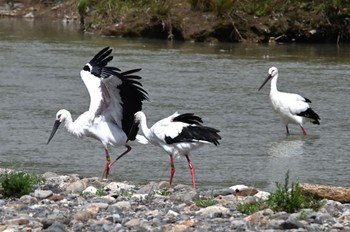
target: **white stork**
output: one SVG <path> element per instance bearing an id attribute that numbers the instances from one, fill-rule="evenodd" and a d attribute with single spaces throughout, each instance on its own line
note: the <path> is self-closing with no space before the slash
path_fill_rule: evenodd
<path id="1" fill-rule="evenodd" d="M 103 177 L 108 177 L 112 164 L 130 151 L 131 147 L 127 142 L 128 137 L 131 141 L 137 140 L 142 143 L 148 142 L 145 139 L 137 135 L 137 130 L 130 131 L 133 123 L 134 114 L 142 109 L 142 100 L 148 100 L 147 92 L 142 88 L 142 84 L 138 81 L 142 78 L 134 73 L 142 69 L 135 69 L 123 72 L 119 69 L 115 67 L 106 66 L 114 57 L 110 55 L 113 50 L 107 47 L 96 54 L 83 68 L 80 73 L 82 79 L 88 90 L 90 97 L 90 105 L 88 110 L 82 114 L 73 122 L 70 112 L 64 109 L 59 110 L 56 115 L 56 120 L 49 138 L 47 144 L 51 141 L 60 124 L 63 123 L 68 132 L 79 138 L 85 136 L 99 140 L 105 148 L 105 153 L 107 162 L 103 173 Z M 110 157 L 108 150 L 108 145 L 115 146 L 124 146 L 128 149 L 123 153 L 112 163 Z"/>
<path id="2" fill-rule="evenodd" d="M 175 173 L 174 156 L 184 155 L 186 158 L 191 172 L 193 189 L 196 187 L 194 173 L 195 175 L 195 170 L 190 160 L 189 156 L 191 150 L 205 144 L 213 143 L 215 146 L 219 145 L 220 135 L 218 134 L 219 130 L 202 125 L 202 119 L 192 113 L 180 114 L 176 113 L 155 123 L 151 128 L 147 127 L 146 117 L 144 113 L 140 111 L 135 114 L 133 129 L 132 130 L 138 131 L 139 124 L 143 133 L 149 142 L 164 149 L 169 154 L 171 166 L 170 185 L 172 185 L 173 177 Z"/>
<path id="3" fill-rule="evenodd" d="M 287 93 L 278 91 L 277 87 L 278 71 L 277 67 L 271 67 L 268 72 L 268 76 L 258 90 L 260 91 L 267 82 L 271 79 L 270 99 L 273 107 L 274 111 L 279 115 L 282 122 L 285 126 L 287 135 L 289 135 L 289 131 L 288 124 L 297 124 L 300 126 L 304 136 L 308 135 L 307 134 L 303 126 L 304 123 L 309 121 L 315 124 L 320 124 L 320 118 L 317 113 L 313 111 L 308 103 L 312 103 L 310 100 L 297 94 Z"/>

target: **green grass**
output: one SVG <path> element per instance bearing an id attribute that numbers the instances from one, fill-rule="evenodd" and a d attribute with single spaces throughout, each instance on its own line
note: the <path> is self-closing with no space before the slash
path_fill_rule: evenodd
<path id="1" fill-rule="evenodd" d="M 264 204 L 262 202 L 258 201 L 256 201 L 256 202 L 248 204 L 242 202 L 238 202 L 236 208 L 236 209 L 242 213 L 247 214 L 252 214 L 261 210 L 264 208 Z"/>
<path id="2" fill-rule="evenodd" d="M 252 204 L 238 203 L 237 208 L 240 212 L 248 214 L 254 213 L 260 210 L 268 208 L 272 209 L 274 211 L 284 211 L 289 213 L 293 213 L 298 211 L 302 209 L 308 208 L 318 211 L 322 207 L 324 203 L 322 201 L 315 199 L 311 196 L 304 196 L 298 182 L 292 182 L 290 187 L 289 184 L 289 171 L 287 171 L 285 177 L 283 184 L 276 182 L 277 191 L 271 193 L 266 202 L 258 201 Z"/>
<path id="3" fill-rule="evenodd" d="M 44 178 L 40 175 L 34 174 L 30 174 L 19 172 L 10 172 L 12 173 L 7 173 L 0 176 L 0 193 L 5 197 L 21 197 L 21 196 L 30 194 L 34 189 L 35 186 L 40 184 L 44 182 Z"/>
<path id="4" fill-rule="evenodd" d="M 277 182 L 276 183 L 277 190 L 271 194 L 266 202 L 266 206 L 271 209 L 275 211 L 285 211 L 289 213 L 292 213 L 304 208 L 310 208 L 316 211 L 323 206 L 320 201 L 316 200 L 311 197 L 307 197 L 303 195 L 300 187 L 298 182 L 292 182 L 290 190 L 289 189 L 289 171 L 287 171 L 283 185 Z"/>
<path id="5" fill-rule="evenodd" d="M 96 195 L 99 196 L 107 195 L 106 194 L 106 193 L 103 186 L 98 186 L 100 187 L 97 187 Z"/>
<path id="6" fill-rule="evenodd" d="M 170 192 L 168 188 L 164 188 L 162 189 L 154 190 L 155 194 L 162 196 L 167 196 L 171 193 Z"/>
<path id="7" fill-rule="evenodd" d="M 205 208 L 216 204 L 217 202 L 214 197 L 215 196 L 211 196 L 207 197 L 197 197 L 192 199 L 193 201 L 198 207 Z"/>

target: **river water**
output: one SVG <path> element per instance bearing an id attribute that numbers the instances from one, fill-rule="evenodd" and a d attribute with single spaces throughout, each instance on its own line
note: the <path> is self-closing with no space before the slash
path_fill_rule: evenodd
<path id="1" fill-rule="evenodd" d="M 193 151 L 191 157 L 192 162 L 196 169 L 196 181 L 199 188 L 227 187 L 236 184 L 245 184 L 269 191 L 275 189 L 275 182 L 283 180 L 288 169 L 292 181 L 345 186 L 349 186 L 350 172 L 350 150 L 349 146 L 350 116 L 349 92 L 350 86 L 350 45 L 272 45 L 242 44 L 172 43 L 156 40 L 109 38 L 77 33 L 75 25 L 60 23 L 48 24 L 39 21 L 8 19 L 1 18 L 0 23 L 0 74 L 1 100 L 0 104 L 1 134 L 0 166 L 38 173 L 52 171 L 60 174 L 77 173 L 86 176 L 101 176 L 105 163 L 104 149 L 101 143 L 90 138 L 78 139 L 67 133 L 63 127 L 56 134 L 50 144 L 46 145 L 57 111 L 62 108 L 69 110 L 75 118 L 88 109 L 89 96 L 79 74 L 82 67 L 97 51 L 106 46 L 113 47 L 114 60 L 110 64 L 119 67 L 123 70 L 141 68 L 142 82 L 150 97 L 150 101 L 144 103 L 144 111 L 148 117 L 149 126 L 176 111 L 181 113 L 192 112 L 202 117 L 206 125 L 220 129 L 222 138 L 221 146 L 207 145 Z M 257 91 L 271 66 L 279 67 L 278 88 L 283 91 L 298 93 L 312 100 L 312 107 L 321 116 L 321 126 L 305 124 L 309 136 L 303 137 L 299 126 L 290 125 L 291 135 L 285 136 L 285 129 L 272 109 L 268 96 L 269 85 Z M 138 183 L 153 181 L 168 180 L 170 173 L 169 157 L 162 149 L 151 145 L 136 145 L 130 153 L 113 166 L 110 178 L 119 181 L 131 181 Z M 191 184 L 191 178 L 186 158 L 175 159 L 176 171 L 174 183 Z M 110 148 L 114 158 L 124 151 L 123 147 Z"/>

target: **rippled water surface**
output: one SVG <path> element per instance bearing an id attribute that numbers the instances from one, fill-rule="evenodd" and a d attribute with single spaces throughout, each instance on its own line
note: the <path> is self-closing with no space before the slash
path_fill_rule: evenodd
<path id="1" fill-rule="evenodd" d="M 265 45 L 172 43 L 156 40 L 137 40 L 114 38 L 106 38 L 76 33 L 74 25 L 54 24 L 32 21 L 0 19 L 0 77 L 1 97 L 0 106 L 1 132 L 0 141 L 1 147 L 0 166 L 35 172 L 79 173 L 85 176 L 101 176 L 105 163 L 103 144 L 90 138 L 78 139 L 69 134 L 62 128 L 56 134 L 50 144 L 46 145 L 57 111 L 62 108 L 70 110 L 74 119 L 88 109 L 89 96 L 79 74 L 82 67 L 98 51 L 107 45 L 113 48 L 114 61 L 109 64 L 125 69 L 141 68 L 142 81 L 152 100 L 143 105 L 150 125 L 174 112 L 193 112 L 201 116 L 206 124 L 221 130 L 222 141 L 220 146 L 209 145 L 193 151 L 191 159 L 196 169 L 196 178 L 198 188 L 225 187 L 237 184 L 251 185 L 266 190 L 273 190 L 275 181 L 283 181 L 286 171 L 290 170 L 291 179 L 303 182 L 349 186 L 350 172 L 350 150 L 349 146 L 350 114 L 350 47 L 346 45 Z M 273 111 L 269 101 L 269 85 L 257 92 L 271 65 L 279 68 L 278 88 L 283 91 L 299 93 L 313 101 L 312 107 L 321 116 L 321 126 L 306 124 L 305 128 L 309 134 L 306 138 L 302 136 L 300 128 L 294 124 L 290 126 L 292 135 L 286 137 L 285 129 Z M 141 183 L 152 181 L 168 180 L 170 173 L 169 157 L 162 149 L 149 145 L 136 145 L 132 151 L 112 168 L 111 178 L 120 181 L 125 180 Z M 190 174 L 185 157 L 181 157 L 174 162 L 177 168 L 174 183 L 191 184 Z M 124 148 L 110 148 L 114 157 L 123 152 Z"/>

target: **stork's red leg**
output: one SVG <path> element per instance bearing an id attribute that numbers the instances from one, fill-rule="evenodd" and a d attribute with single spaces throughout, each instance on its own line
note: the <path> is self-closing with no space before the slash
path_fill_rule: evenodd
<path id="1" fill-rule="evenodd" d="M 173 177 L 175 173 L 175 168 L 173 155 L 170 155 L 171 170 L 170 181 L 170 187 L 172 184 Z"/>
<path id="2" fill-rule="evenodd" d="M 126 145 L 127 150 L 119 156 L 111 163 L 110 155 L 109 154 L 107 149 L 105 149 L 106 155 L 106 159 L 107 161 L 105 169 L 103 173 L 102 178 L 107 178 L 109 174 L 111 166 L 118 160 L 125 155 L 131 150 L 131 147 L 128 145 Z"/>
<path id="3" fill-rule="evenodd" d="M 128 145 L 126 145 L 124 146 L 128 149 L 127 150 L 116 158 L 110 165 L 111 166 L 118 160 L 125 155 L 130 152 L 132 148 Z"/>
<path id="4" fill-rule="evenodd" d="M 106 178 L 108 177 L 111 165 L 111 162 L 109 153 L 107 148 L 105 148 L 106 158 L 106 166 L 102 175 L 102 178 Z"/>
<path id="5" fill-rule="evenodd" d="M 307 133 L 305 129 L 301 126 L 302 131 L 304 136 L 307 136 Z"/>
<path id="6" fill-rule="evenodd" d="M 188 163 L 190 170 L 192 178 L 192 182 L 193 188 L 196 188 L 195 179 L 194 174 L 195 176 L 195 171 L 194 167 L 191 162 L 188 155 L 187 154 L 185 155 L 188 162 Z"/>

